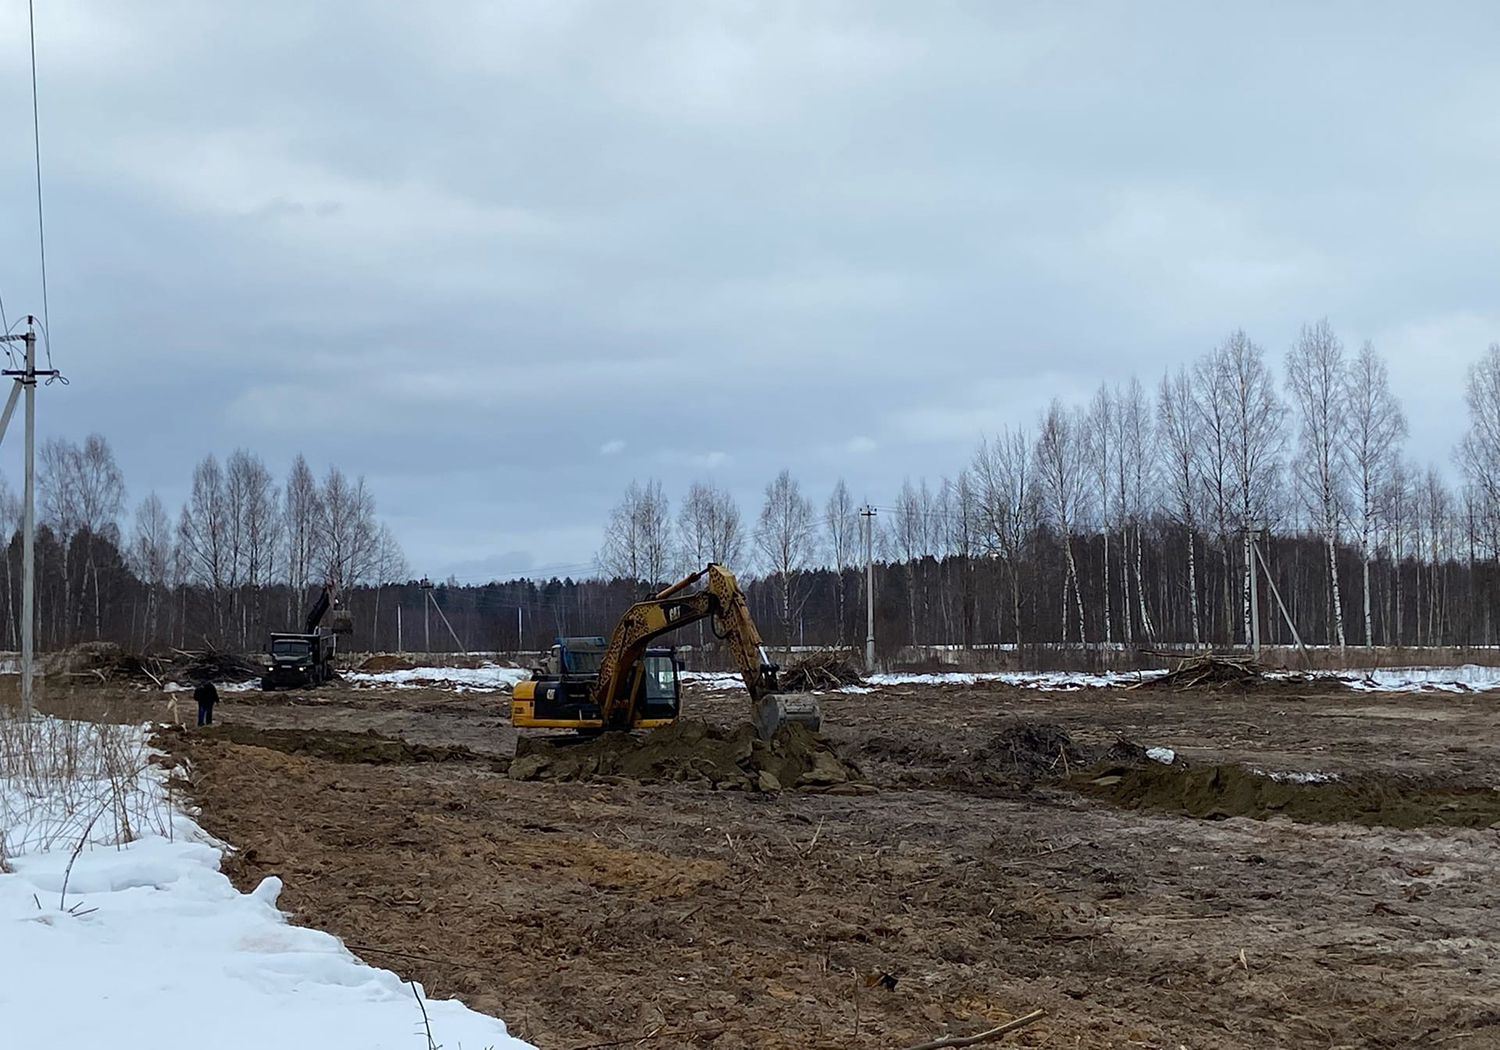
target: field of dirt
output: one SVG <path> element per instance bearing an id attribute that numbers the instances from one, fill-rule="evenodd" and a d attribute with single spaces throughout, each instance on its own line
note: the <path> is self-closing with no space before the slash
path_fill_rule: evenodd
<path id="1" fill-rule="evenodd" d="M 860 792 L 712 790 L 707 782 L 521 781 L 507 775 L 515 744 L 503 694 L 337 686 L 310 693 L 228 694 L 215 714 L 222 727 L 159 734 L 184 764 L 206 828 L 239 847 L 226 868 L 242 888 L 277 874 L 294 920 L 339 934 L 357 954 L 508 1020 L 514 1032 L 548 1050 L 606 1046 L 899 1048 L 942 1034 L 970 1034 L 1041 1007 L 1049 1014 L 1008 1044 L 1038 1047 L 1500 1047 L 1500 968 L 1499 809 L 1500 699 L 1480 694 L 1364 694 L 1323 686 L 1227 692 L 1107 689 L 1049 693 L 1009 688 L 916 686 L 825 697 L 826 734 L 860 778 Z M 685 703 L 691 716 L 728 729 L 742 718 L 743 695 L 695 691 Z M 1271 772 L 1340 773 L 1340 780 L 1305 785 L 1246 776 L 1244 766 Z M 1171 747 L 1186 766 L 1140 763 L 1139 747 Z"/>

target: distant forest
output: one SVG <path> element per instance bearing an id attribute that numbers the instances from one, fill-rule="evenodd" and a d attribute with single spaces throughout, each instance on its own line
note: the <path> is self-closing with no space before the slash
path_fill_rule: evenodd
<path id="1" fill-rule="evenodd" d="M 755 518 L 745 521 L 730 493 L 708 481 L 691 483 L 674 512 L 661 481 L 632 482 L 605 524 L 593 578 L 468 584 L 416 581 L 364 482 L 332 468 L 319 480 L 298 456 L 280 485 L 256 455 L 237 450 L 223 466 L 210 455 L 195 468 L 190 496 L 174 519 L 153 493 L 138 503 L 131 528 L 123 529 L 125 483 L 104 438 L 46 442 L 39 457 L 38 640 L 44 649 L 103 638 L 137 648 L 218 646 L 259 649 L 268 630 L 296 629 L 322 580 L 333 580 L 355 620 L 357 650 L 538 650 L 560 635 L 607 633 L 626 605 L 709 560 L 723 562 L 739 575 L 762 633 L 771 644 L 863 647 L 866 548 L 873 560 L 877 652 L 887 660 L 904 646 L 1245 644 L 1257 619 L 1266 644 L 1291 644 L 1291 622 L 1308 645 L 1500 645 L 1500 343 L 1471 366 L 1461 402 L 1470 426 L 1452 457 L 1459 483 L 1403 455 L 1407 425 L 1382 360 L 1369 344 L 1349 355 L 1326 321 L 1304 327 L 1278 379 L 1263 350 L 1241 331 L 1148 390 L 1140 381 L 1100 389 L 1087 405 L 1053 403 L 1032 422 L 983 438 L 961 469 L 934 482 L 906 480 L 890 504 L 859 508 L 842 480 L 816 504 L 787 469 L 770 482 Z M 21 543 L 14 538 L 5 563 L 0 638 L 16 647 Z M 711 628 L 702 624 L 679 633 L 678 643 L 712 645 Z M 0 491 L 0 522 L 17 523 L 17 500 Z"/>

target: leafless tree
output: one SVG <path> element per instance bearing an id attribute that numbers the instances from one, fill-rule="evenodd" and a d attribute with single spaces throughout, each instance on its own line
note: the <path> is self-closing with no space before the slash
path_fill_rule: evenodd
<path id="1" fill-rule="evenodd" d="M 1091 401 L 1083 432 L 1084 450 L 1096 497 L 1091 504 L 1097 512 L 1103 548 L 1102 571 L 1102 597 L 1103 641 L 1106 646 L 1113 644 L 1111 605 L 1110 536 L 1116 523 L 1112 512 L 1120 507 L 1119 499 L 1112 494 L 1111 477 L 1118 451 L 1116 443 L 1116 413 L 1115 400 L 1107 385 L 1101 385 Z M 1124 639 L 1129 642 L 1129 631 L 1127 626 Z M 1123 488 L 1123 471 L 1120 475 Z"/>
<path id="2" fill-rule="evenodd" d="M 230 556 L 234 566 L 230 587 L 245 587 L 248 600 L 240 599 L 241 644 L 247 644 L 250 631 L 245 612 L 254 604 L 255 634 L 262 628 L 263 610 L 258 603 L 262 588 L 276 578 L 285 522 L 280 503 L 280 496 L 270 472 L 260 457 L 240 448 L 230 456 L 225 469 L 225 489 L 231 523 Z"/>
<path id="3" fill-rule="evenodd" d="M 179 546 L 186 560 L 186 567 L 191 577 L 212 591 L 215 626 L 222 638 L 224 627 L 224 594 L 232 571 L 229 540 L 230 524 L 223 472 L 216 457 L 210 453 L 194 469 L 189 500 L 183 508 L 179 523 Z"/>
<path id="4" fill-rule="evenodd" d="M 147 606 L 143 626 L 143 642 L 150 642 L 158 637 L 161 605 L 170 587 L 175 548 L 170 519 L 162 502 L 155 492 L 151 492 L 137 507 L 129 554 L 130 567 L 147 586 Z"/>
<path id="5" fill-rule="evenodd" d="M 984 549 L 1002 562 L 1010 585 L 1011 610 L 1015 644 L 1019 646 L 1023 641 L 1021 583 L 1021 571 L 1027 544 L 1039 519 L 1037 490 L 1033 474 L 1034 455 L 1025 431 L 1017 426 L 981 442 L 972 463 L 979 521 L 979 532 Z"/>
<path id="6" fill-rule="evenodd" d="M 1325 544 L 1334 635 L 1341 650 L 1347 645 L 1337 563 L 1337 550 L 1340 522 L 1347 499 L 1347 461 L 1349 412 L 1343 347 L 1326 318 L 1311 326 L 1303 325 L 1298 340 L 1287 359 L 1287 380 L 1300 425 L 1300 448 L 1293 472 Z"/>
<path id="7" fill-rule="evenodd" d="M 696 571 L 711 561 L 734 568 L 738 566 L 743 549 L 739 510 L 732 496 L 728 491 L 709 483 L 695 482 L 691 486 L 679 509 L 677 522 L 679 547 L 684 571 Z"/>
<path id="8" fill-rule="evenodd" d="M 1203 356 L 1194 364 L 1192 389 L 1200 442 L 1201 493 L 1204 503 L 1206 523 L 1212 527 L 1217 541 L 1222 569 L 1219 610 L 1228 640 L 1233 639 L 1234 605 L 1230 583 L 1233 575 L 1230 539 L 1233 517 L 1233 484 L 1231 464 L 1231 399 L 1227 386 L 1229 377 L 1223 365 L 1223 352 L 1222 347 Z"/>
<path id="9" fill-rule="evenodd" d="M 919 488 L 913 486 L 909 479 L 905 480 L 897 497 L 891 538 L 899 557 L 905 568 L 907 583 L 909 638 L 914 645 L 918 640 L 918 602 L 920 596 L 925 612 L 928 602 L 925 582 L 919 583 L 921 560 L 933 552 L 934 499 L 924 477 Z"/>
<path id="10" fill-rule="evenodd" d="M 1143 562 L 1143 525 L 1154 499 L 1157 469 L 1157 443 L 1146 393 L 1138 379 L 1134 375 L 1126 386 L 1115 391 L 1116 452 L 1118 505 L 1122 543 L 1122 578 L 1125 603 L 1121 610 L 1126 642 L 1133 642 L 1130 583 L 1134 582 L 1134 604 L 1141 630 L 1147 638 L 1155 638 L 1155 627 L 1146 595 Z"/>
<path id="11" fill-rule="evenodd" d="M 765 498 L 756 532 L 756 542 L 768 573 L 778 579 L 780 595 L 780 617 L 784 644 L 789 650 L 792 643 L 793 625 L 800 614 L 804 598 L 803 575 L 812 560 L 816 543 L 814 514 L 811 502 L 802 495 L 800 486 L 784 468 L 766 489 Z"/>
<path id="12" fill-rule="evenodd" d="M 385 585 L 402 582 L 410 577 L 410 569 L 400 543 L 386 523 L 381 523 L 377 532 L 374 565 L 370 580 L 375 588 L 375 599 L 371 633 L 372 646 L 378 647 L 379 616 L 381 593 Z"/>
<path id="13" fill-rule="evenodd" d="M 633 480 L 612 512 L 599 557 L 601 567 L 611 575 L 655 585 L 664 582 L 673 561 L 673 550 L 668 500 L 659 481 L 651 479 L 643 486 Z"/>
<path id="14" fill-rule="evenodd" d="M 321 488 L 319 526 L 324 578 L 332 583 L 337 593 L 345 593 L 368 578 L 374 563 L 378 536 L 374 516 L 374 499 L 362 475 L 351 482 L 338 467 L 329 467 Z"/>
<path id="15" fill-rule="evenodd" d="M 287 623 L 297 623 L 298 608 L 306 596 L 321 558 L 319 523 L 323 516 L 320 488 L 305 458 L 300 453 L 294 458 L 283 491 L 283 509 L 288 595 Z"/>
<path id="16" fill-rule="evenodd" d="M 1196 512 L 1201 500 L 1202 468 L 1199 422 L 1191 376 L 1186 368 L 1181 367 L 1164 375 L 1157 394 L 1157 422 L 1160 446 L 1163 450 L 1164 466 L 1163 474 L 1169 494 L 1169 511 L 1183 526 L 1187 539 L 1187 585 L 1189 593 L 1192 639 L 1195 646 L 1202 643 L 1195 544 L 1197 527 Z"/>
<path id="17" fill-rule="evenodd" d="M 1397 645 L 1403 644 L 1406 636 L 1404 628 L 1405 597 L 1403 568 L 1412 544 L 1414 509 L 1414 480 L 1421 475 L 1417 467 L 1398 457 L 1394 460 L 1381 492 L 1380 502 L 1381 508 L 1382 542 L 1391 566 L 1387 620 L 1392 625 L 1388 633 Z"/>
<path id="18" fill-rule="evenodd" d="M 1470 366 L 1467 373 L 1465 396 L 1469 419 L 1468 429 L 1455 451 L 1455 459 L 1468 482 L 1479 491 L 1483 505 L 1490 510 L 1500 508 L 1500 343 L 1492 343 L 1480 360 Z M 1492 536 L 1499 530 L 1492 520 L 1485 532 Z"/>
<path id="19" fill-rule="evenodd" d="M 1352 501 L 1362 569 L 1362 599 L 1365 645 L 1374 645 L 1370 574 L 1373 555 L 1372 545 L 1383 507 L 1380 494 L 1386 489 L 1391 471 L 1399 461 L 1400 445 L 1407 432 L 1406 421 L 1398 401 L 1390 389 L 1385 361 L 1377 355 L 1371 343 L 1366 341 L 1350 366 L 1347 382 L 1348 399 L 1347 454 L 1354 489 Z"/>
<path id="20" fill-rule="evenodd" d="M 1054 399 L 1041 418 L 1036 446 L 1037 473 L 1046 495 L 1045 506 L 1063 546 L 1066 566 L 1062 591 L 1061 641 L 1068 641 L 1069 590 L 1073 597 L 1078 640 L 1085 641 L 1085 610 L 1072 540 L 1077 527 L 1085 512 L 1086 484 L 1084 423 L 1080 413 L 1065 410 L 1059 399 Z"/>
<path id="21" fill-rule="evenodd" d="M 959 578 L 960 616 L 960 636 L 965 649 L 971 648 L 974 641 L 976 615 L 973 558 L 979 546 L 981 513 L 979 493 L 972 472 L 964 469 L 951 484 L 945 481 L 944 490 L 950 496 L 945 502 L 946 511 L 944 518 L 946 537 L 945 550 L 951 553 Z"/>
<path id="22" fill-rule="evenodd" d="M 1286 409 L 1277 398 L 1273 378 L 1265 363 L 1263 349 L 1248 339 L 1243 331 L 1236 331 L 1216 351 L 1215 358 L 1229 406 L 1229 466 L 1234 488 L 1235 524 L 1242 537 L 1243 555 L 1242 619 L 1245 639 L 1251 637 L 1251 538 L 1253 531 L 1271 525 L 1279 492 L 1281 461 L 1286 441 L 1284 423 Z"/>
<path id="23" fill-rule="evenodd" d="M 845 570 L 855 562 L 858 534 L 855 505 L 843 479 L 839 477 L 824 507 L 824 524 L 827 554 L 834 572 L 835 602 L 837 620 L 835 634 L 837 644 L 841 646 L 846 643 L 846 587 Z"/>

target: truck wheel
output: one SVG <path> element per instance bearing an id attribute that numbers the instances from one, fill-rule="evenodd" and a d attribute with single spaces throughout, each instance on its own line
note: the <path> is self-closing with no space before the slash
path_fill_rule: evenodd
<path id="1" fill-rule="evenodd" d="M 263 677 L 260 684 L 262 691 L 274 691 L 274 685 L 269 677 Z"/>

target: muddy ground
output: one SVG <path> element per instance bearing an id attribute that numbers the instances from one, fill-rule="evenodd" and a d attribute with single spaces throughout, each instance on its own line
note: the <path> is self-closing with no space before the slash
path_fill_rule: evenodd
<path id="1" fill-rule="evenodd" d="M 1116 689 L 1047 693 L 1007 688 L 899 687 L 825 700 L 826 733 L 878 791 L 863 795 L 709 790 L 700 785 L 518 782 L 505 773 L 515 743 L 502 694 L 332 687 L 310 694 L 229 694 L 216 712 L 225 729 L 161 735 L 184 758 L 205 828 L 240 847 L 226 868 L 242 888 L 277 874 L 294 920 L 339 934 L 358 955 L 507 1019 L 515 1033 L 549 1050 L 590 1046 L 900 1048 L 940 1033 L 969 1034 L 1040 1007 L 1050 1015 L 1010 1041 L 1034 1047 L 1500 1047 L 1499 833 L 1487 821 L 1500 745 L 1500 699 L 1479 694 L 1362 694 L 1325 688 L 1224 693 Z M 1421 801 L 1415 827 L 1356 823 L 1359 814 L 1315 805 L 1265 819 L 1203 819 L 1086 787 L 1109 770 L 1022 768 L 992 744 L 1017 718 L 1056 725 L 1092 757 L 1124 738 L 1174 749 L 1198 771 L 1215 762 L 1372 778 Z M 694 692 L 690 712 L 725 727 L 741 717 L 739 695 Z"/>

